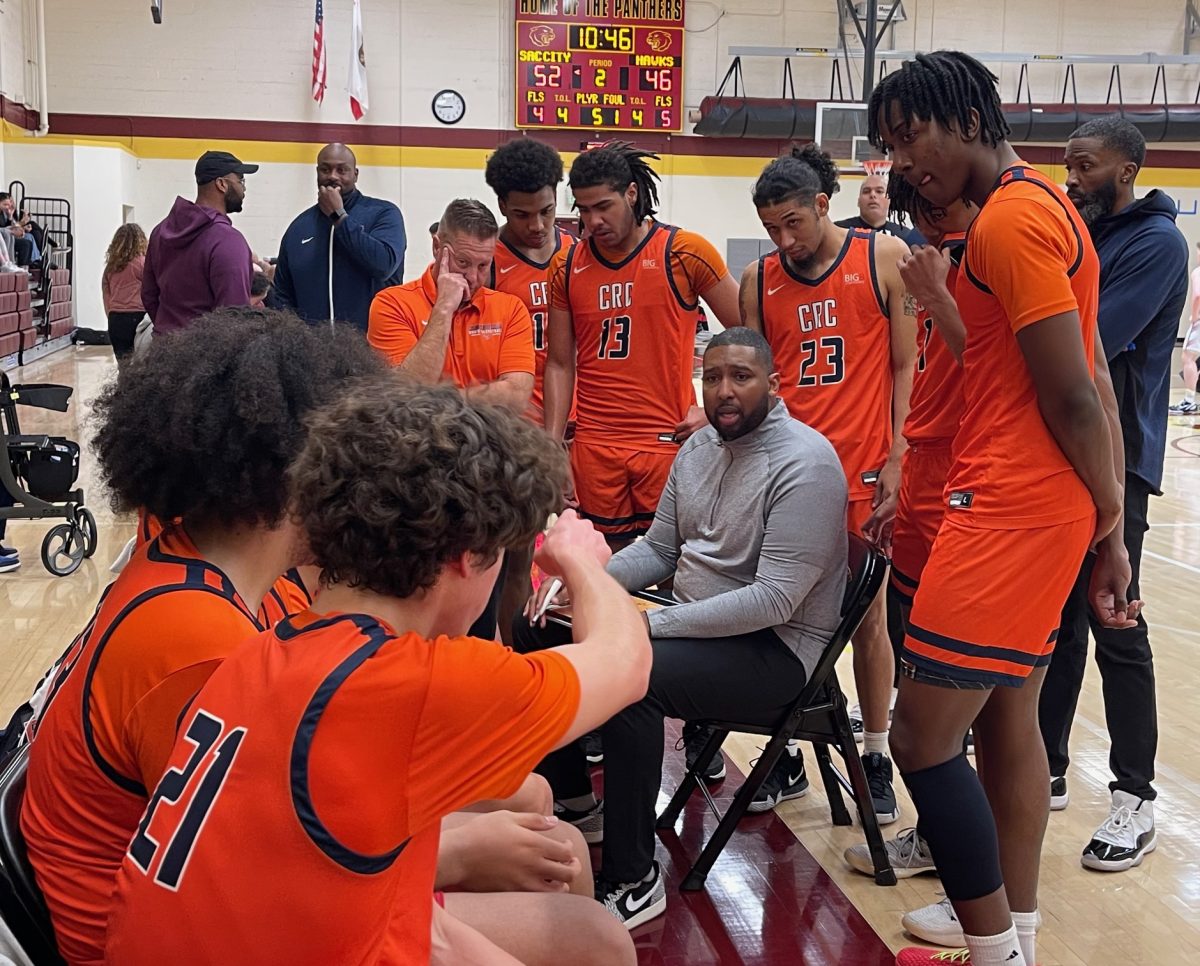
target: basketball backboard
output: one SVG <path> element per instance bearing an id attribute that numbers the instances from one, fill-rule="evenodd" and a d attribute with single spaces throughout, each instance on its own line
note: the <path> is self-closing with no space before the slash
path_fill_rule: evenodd
<path id="1" fill-rule="evenodd" d="M 816 107 L 815 140 L 822 149 L 829 153 L 842 173 L 864 173 L 864 161 L 885 159 L 885 155 L 870 146 L 867 136 L 867 104 L 851 102 L 817 102 Z"/>

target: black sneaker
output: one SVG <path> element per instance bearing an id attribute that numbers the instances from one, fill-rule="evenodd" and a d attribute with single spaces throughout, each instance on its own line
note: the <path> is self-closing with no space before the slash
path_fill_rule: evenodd
<path id="1" fill-rule="evenodd" d="M 663 914 L 667 904 L 665 885 L 658 862 L 654 861 L 649 873 L 639 882 L 616 883 L 598 876 L 596 883 L 596 897 L 614 917 L 630 930 Z"/>
<path id="2" fill-rule="evenodd" d="M 888 757 L 880 753 L 870 753 L 862 755 L 862 761 L 871 795 L 877 820 L 880 825 L 886 825 L 898 820 L 899 810 L 892 784 L 893 776 L 892 763 Z"/>
<path id="3" fill-rule="evenodd" d="M 1065 810 L 1069 803 L 1069 794 L 1065 777 L 1052 777 L 1050 785 L 1050 811 Z"/>
<path id="4" fill-rule="evenodd" d="M 711 728 L 686 722 L 683 726 L 683 735 L 676 746 L 677 750 L 682 746 L 685 751 L 686 766 L 690 769 L 706 744 L 712 732 Z M 719 749 L 700 776 L 707 783 L 715 783 L 723 780 L 726 776 L 726 764 L 722 753 Z"/>
<path id="5" fill-rule="evenodd" d="M 604 760 L 604 754 L 601 736 L 599 731 L 593 731 L 586 734 L 580 739 L 588 764 L 594 766 L 602 764 Z"/>
<path id="6" fill-rule="evenodd" d="M 798 752 L 793 755 L 790 748 L 781 757 L 752 800 L 747 809 L 751 813 L 759 813 L 772 810 L 782 802 L 802 797 L 807 794 L 810 785 L 806 776 L 803 756 Z"/>
<path id="7" fill-rule="evenodd" d="M 560 820 L 574 825 L 579 831 L 587 844 L 598 844 L 603 842 L 604 834 L 604 803 L 602 799 L 590 809 L 579 811 L 568 809 L 556 800 L 553 806 L 555 816 Z"/>
<path id="8" fill-rule="evenodd" d="M 1200 405 L 1194 402 L 1184 399 L 1179 403 L 1169 407 L 1169 414 L 1173 416 L 1182 416 L 1195 415 L 1200 413 Z"/>

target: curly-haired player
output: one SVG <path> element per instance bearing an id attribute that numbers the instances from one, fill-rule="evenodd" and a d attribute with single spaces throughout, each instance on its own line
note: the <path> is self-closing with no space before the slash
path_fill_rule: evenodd
<path id="1" fill-rule="evenodd" d="M 626 594 L 602 569 L 607 548 L 593 528 L 568 512 L 548 535 L 538 561 L 549 572 L 562 575 L 572 592 L 577 643 L 530 656 L 464 635 L 495 581 L 502 549 L 530 542 L 560 498 L 567 471 L 562 451 L 527 421 L 498 407 L 471 402 L 450 387 L 406 387 L 388 376 L 347 394 L 312 421 L 310 439 L 292 471 L 296 514 L 323 577 L 316 610 L 291 619 L 237 649 L 211 677 L 183 719 L 171 765 L 182 771 L 196 754 L 211 762 L 209 787 L 185 799 L 175 793 L 172 770 L 161 783 L 122 866 L 108 939 L 109 960 L 131 965 L 183 961 L 198 947 L 213 961 L 238 962 L 265 948 L 280 962 L 440 962 L 633 964 L 633 943 L 601 905 L 581 895 L 444 896 L 444 911 L 433 898 L 440 818 L 473 800 L 511 795 L 540 757 L 600 723 L 645 693 L 652 658 L 643 621 Z M 478 923 L 481 904 L 493 906 L 487 940 L 465 928 L 464 918 Z"/>
<path id="2" fill-rule="evenodd" d="M 840 456 L 849 486 L 848 529 L 883 544 L 896 507 L 905 442 L 900 430 L 907 415 L 916 348 L 916 309 L 899 275 L 898 262 L 910 252 L 904 241 L 878 232 L 837 227 L 829 218 L 829 199 L 838 189 L 837 165 L 815 145 L 807 145 L 769 163 L 754 186 L 753 198 L 760 220 L 778 250 L 751 263 L 742 275 L 740 296 L 744 324 L 763 332 L 773 350 L 782 379 L 781 395 L 793 416 L 827 436 Z M 888 720 L 895 664 L 887 628 L 885 594 L 879 593 L 854 638 L 854 671 L 862 715 L 863 761 L 879 821 L 888 824 L 899 817 L 888 750 Z M 769 797 L 787 798 L 805 782 L 802 768 L 784 758 L 761 792 L 763 805 L 774 805 Z"/>
<path id="3" fill-rule="evenodd" d="M 869 99 L 869 137 L 893 157 L 893 170 L 935 207 L 965 199 L 980 209 L 968 238 L 954 293 L 966 336 L 962 358 L 964 409 L 954 444 L 945 515 L 915 593 L 905 643 L 890 747 L 919 814 L 919 823 L 975 966 L 1032 966 L 1035 961 L 1039 862 L 1049 803 L 1049 774 L 1038 724 L 1039 695 L 1066 599 L 1089 547 L 1098 547 L 1091 597 L 1099 619 L 1110 626 L 1132 626 L 1141 603 L 1126 600 L 1131 574 L 1121 530 L 1123 463 L 1120 428 L 1097 328 L 1099 263 L 1085 223 L 1057 186 L 1022 161 L 1011 146 L 993 74 L 975 59 L 958 51 L 919 55 L 880 82 Z M 962 753 L 967 728 L 975 732 L 978 775 Z M 905 950 L 899 963 L 932 963 L 929 950 Z"/>
<path id="4" fill-rule="evenodd" d="M 60 951 L 72 963 L 100 963 L 114 877 L 151 791 L 163 773 L 181 714 L 209 674 L 238 642 L 261 631 L 255 612 L 280 574 L 300 561 L 294 527 L 284 518 L 287 499 L 286 469 L 304 444 L 306 418 L 354 377 L 379 371 L 384 364 L 357 332 L 311 328 L 287 313 L 216 311 L 185 330 L 155 340 L 147 354 L 131 361 L 93 404 L 99 426 L 95 442 L 100 472 L 117 511 L 143 509 L 159 520 L 179 521 L 140 549 L 104 595 L 94 616 L 64 655 L 53 678 L 48 702 L 34 722 L 27 787 L 20 820 L 37 880 L 47 900 Z"/>
<path id="5" fill-rule="evenodd" d="M 707 423 L 702 409 L 695 405 L 692 370 L 699 301 L 702 297 L 725 327 L 739 325 L 736 285 L 715 248 L 699 235 L 655 221 L 658 176 L 647 161 L 656 157 L 622 141 L 581 153 L 572 164 L 569 181 L 588 241 L 557 254 L 551 263 L 547 358 L 544 376 L 545 429 L 556 440 L 564 437 L 573 393 L 577 393 L 577 427 L 571 462 L 579 508 L 618 547 L 647 532 L 680 441 Z"/>
<path id="6" fill-rule="evenodd" d="M 549 306 L 547 271 L 555 254 L 574 245 L 574 237 L 556 227 L 557 188 L 563 177 L 563 164 L 559 153 L 547 144 L 528 137 L 517 137 L 498 148 L 488 159 L 484 178 L 496 194 L 500 212 L 506 219 L 499 232 L 493 261 L 491 287 L 522 299 L 532 319 L 535 357 L 534 383 L 527 413 L 537 425 L 544 425 L 543 400 L 543 379 L 546 357 L 546 331 Z M 531 593 L 530 575 L 533 547 L 511 548 L 503 571 L 498 625 L 502 638 L 509 641 L 513 617 L 518 613 Z M 569 438 L 574 432 L 575 408 L 572 401 L 566 433 Z"/>

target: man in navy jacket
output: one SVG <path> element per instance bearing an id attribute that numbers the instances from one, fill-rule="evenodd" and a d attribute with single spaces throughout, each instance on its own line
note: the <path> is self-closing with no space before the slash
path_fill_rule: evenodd
<path id="1" fill-rule="evenodd" d="M 402 282 L 406 238 L 402 213 L 394 203 L 365 196 L 356 187 L 359 172 L 353 152 L 345 144 L 335 143 L 324 146 L 317 158 L 318 203 L 297 216 L 283 236 L 274 278 L 275 304 L 290 308 L 309 322 L 346 321 L 366 332 L 371 301 L 379 290 Z"/>
<path id="2" fill-rule="evenodd" d="M 1137 599 L 1141 556 L 1150 494 L 1161 495 L 1171 356 L 1188 289 L 1189 246 L 1176 226 L 1177 206 L 1157 189 L 1135 200 L 1134 182 L 1145 157 L 1145 140 L 1133 124 L 1115 115 L 1090 121 L 1074 132 L 1066 147 L 1067 193 L 1088 225 L 1100 260 L 1099 329 L 1119 408 L 1125 454 L 1124 537 L 1133 576 L 1127 599 Z M 1157 742 L 1154 670 L 1146 621 L 1140 616 L 1124 628 L 1104 628 L 1091 617 L 1086 597 L 1091 564 L 1088 560 L 1066 605 L 1054 655 L 1041 692 L 1040 721 L 1050 763 L 1052 808 L 1066 808 L 1067 743 L 1086 663 L 1089 618 L 1102 680 L 1113 775 L 1111 813 L 1082 852 L 1082 865 L 1100 871 L 1122 871 L 1137 865 L 1155 845 L 1153 776 Z"/>

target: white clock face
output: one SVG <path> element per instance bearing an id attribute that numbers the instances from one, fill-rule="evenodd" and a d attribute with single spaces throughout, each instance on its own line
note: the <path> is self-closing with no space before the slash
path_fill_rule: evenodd
<path id="1" fill-rule="evenodd" d="M 454 124 L 460 121 L 465 113 L 465 102 L 463 96 L 456 91 L 447 89 L 436 93 L 432 103 L 432 108 L 435 118 L 444 124 Z"/>

